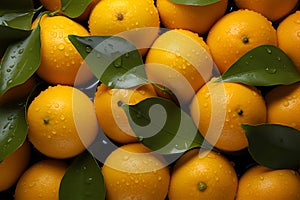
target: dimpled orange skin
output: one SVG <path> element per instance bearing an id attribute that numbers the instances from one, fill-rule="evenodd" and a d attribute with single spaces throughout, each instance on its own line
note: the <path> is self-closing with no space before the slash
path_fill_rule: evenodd
<path id="1" fill-rule="evenodd" d="M 240 9 L 229 13 L 224 16 L 214 24 L 208 33 L 207 39 L 206 41 L 211 51 L 212 56 L 221 74 L 225 72 L 228 68 L 244 54 L 248 51 L 260 45 L 267 44 L 277 46 L 277 38 L 276 31 L 272 25 L 271 21 L 268 21 L 265 17 L 258 13 L 253 11 Z"/>
<path id="2" fill-rule="evenodd" d="M 199 149 L 194 149 L 187 152 L 182 156 L 176 162 L 171 175 L 171 179 L 169 192 L 168 196 L 170 200 L 198 199 L 221 200 L 234 200 L 238 184 L 238 178 L 236 173 L 234 169 L 229 160 L 221 155 L 213 151 L 204 151 L 199 154 Z M 206 187 L 201 189 L 200 183 Z"/>
<path id="3" fill-rule="evenodd" d="M 241 177 L 239 181 L 239 185 L 237 193 L 237 197 L 236 200 L 251 200 L 255 199 L 274 200 L 300 200 L 300 177 L 298 172 L 290 169 L 282 169 L 276 170 L 270 169 L 260 165 L 257 165 L 247 170 Z"/>
<path id="4" fill-rule="evenodd" d="M 177 4 L 169 0 L 157 0 L 157 6 L 162 23 L 166 28 L 173 29 L 184 29 L 199 33 L 201 35 L 206 33 L 216 21 L 224 15 L 227 8 L 228 0 L 222 0 L 213 4 L 205 6 L 197 6 Z"/>

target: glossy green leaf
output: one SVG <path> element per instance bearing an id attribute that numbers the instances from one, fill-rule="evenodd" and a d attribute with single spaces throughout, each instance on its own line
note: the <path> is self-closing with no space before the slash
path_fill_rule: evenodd
<path id="1" fill-rule="evenodd" d="M 243 124 L 242 127 L 246 134 L 248 141 L 249 145 L 248 149 L 251 155 L 256 162 L 267 167 L 275 169 L 288 168 L 298 169 L 300 166 L 300 147 L 299 149 L 300 141 L 300 132 L 297 130 L 291 127 L 273 124 L 264 124 L 255 126 Z"/>
<path id="2" fill-rule="evenodd" d="M 62 4 L 62 11 L 63 13 L 71 18 L 75 18 L 80 16 L 85 10 L 92 1 L 93 0 L 61 0 Z"/>
<path id="3" fill-rule="evenodd" d="M 5 157 L 9 155 L 19 148 L 23 143 L 25 140 L 27 135 L 28 127 L 25 116 L 26 109 L 24 104 L 25 100 L 23 101 L 16 101 L 4 104 L 0 106 L 0 131 L 1 129 L 0 136 L 0 161 L 2 161 Z"/>
<path id="4" fill-rule="evenodd" d="M 300 81 L 300 74 L 295 66 L 289 57 L 280 49 L 274 46 L 270 45 L 261 45 L 249 51 L 245 54 L 238 60 L 226 71 L 222 75 L 217 81 L 232 82 L 239 82 L 247 84 L 247 85 L 260 86 L 285 85 L 291 84 L 295 82 Z"/>
<path id="5" fill-rule="evenodd" d="M 190 5 L 199 6 L 204 6 L 208 5 L 213 4 L 220 1 L 221 0 L 169 0 L 171 1 L 178 4 Z"/>
<path id="6" fill-rule="evenodd" d="M 2 60 L 0 67 L 0 96 L 4 94 L 9 88 L 16 86 L 25 82 L 30 77 L 34 74 L 40 63 L 40 26 L 38 25 L 31 33 L 28 37 L 20 41 L 10 45 L 7 49 Z"/>
<path id="7" fill-rule="evenodd" d="M 131 105 L 123 104 L 122 106 L 125 111 L 132 129 L 140 141 L 149 148 L 162 154 L 169 154 L 182 153 L 190 149 L 201 146 L 212 149 L 212 147 L 207 143 L 199 132 L 190 116 L 177 106 L 174 102 L 161 98 L 156 97 L 146 99 L 135 105 Z"/>
<path id="8" fill-rule="evenodd" d="M 87 151 L 79 155 L 68 168 L 60 184 L 59 197 L 60 200 L 79 200 L 90 199 L 105 200 L 105 195 L 106 191 L 105 187 L 104 180 L 101 170 L 93 156 Z"/>
<path id="9" fill-rule="evenodd" d="M 133 44 L 124 39 L 120 37 L 114 36 L 86 36 L 82 37 L 73 35 L 70 35 L 69 38 L 72 43 L 76 48 L 81 55 L 85 60 L 91 70 L 98 79 L 103 83 L 112 88 L 128 88 L 143 84 L 147 82 L 146 75 L 144 67 L 143 60 L 139 52 Z"/>

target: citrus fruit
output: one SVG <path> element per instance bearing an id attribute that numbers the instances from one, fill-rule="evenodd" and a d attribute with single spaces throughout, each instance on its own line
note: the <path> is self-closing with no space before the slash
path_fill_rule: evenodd
<path id="1" fill-rule="evenodd" d="M 30 104 L 27 113 L 27 120 L 29 128 L 28 134 L 28 138 L 35 148 L 45 155 L 54 158 L 69 158 L 75 156 L 84 151 L 87 146 L 93 141 L 97 133 L 98 127 L 95 111 L 92 101 L 84 93 L 77 89 L 70 86 L 57 85 L 55 86 L 50 86 L 39 94 Z"/>
<path id="2" fill-rule="evenodd" d="M 213 67 L 213 63 L 208 46 L 207 46 L 202 37 L 200 37 L 195 33 L 187 30 L 179 29 L 174 29 L 164 33 L 157 38 L 146 55 L 145 68 L 148 79 L 153 82 L 165 86 L 171 90 L 179 101 L 185 104 L 189 102 L 196 92 L 211 76 Z"/>
<path id="3" fill-rule="evenodd" d="M 246 148 L 248 145 L 247 139 L 243 130 L 240 124 L 250 124 L 254 125 L 266 122 L 266 107 L 265 102 L 259 90 L 254 87 L 248 86 L 240 83 L 226 82 L 215 82 L 217 78 L 213 78 L 199 90 L 193 99 L 190 105 L 190 113 L 201 134 L 211 143 L 217 148 L 226 151 L 237 151 Z M 217 122 L 217 126 L 211 125 Z"/>
<path id="4" fill-rule="evenodd" d="M 238 184 L 238 180 L 237 175 L 234 169 L 229 160 L 225 157 L 213 151 L 203 151 L 199 153 L 199 149 L 194 149 L 183 154 L 175 164 L 171 176 L 170 188 L 169 191 L 168 196 L 170 200 L 196 199 L 223 200 L 234 200 Z"/>
<path id="5" fill-rule="evenodd" d="M 281 19 L 292 11 L 297 5 L 298 4 L 298 0 L 284 0 L 286 1 L 278 0 L 262 0 L 258 1 L 238 0 L 234 0 L 235 3 L 238 8 L 243 9 L 247 9 L 255 11 L 260 13 L 272 21 L 276 21 L 280 19 Z"/>
<path id="6" fill-rule="evenodd" d="M 278 47 L 286 53 L 293 62 L 300 72 L 300 59 L 297 52 L 300 51 L 300 11 L 296 11 L 296 12 L 291 14 L 287 17 L 278 25 L 277 29 L 278 43 Z"/>
<path id="7" fill-rule="evenodd" d="M 265 99 L 266 99 L 267 111 L 267 122 L 273 124 L 279 124 L 283 125 L 290 126 L 299 130 L 300 130 L 300 120 L 298 114 L 300 111 L 300 82 L 293 83 L 295 84 L 277 86 L 267 93 Z"/>
<path id="8" fill-rule="evenodd" d="M 164 200 L 167 195 L 170 178 L 169 169 L 162 157 L 144 146 L 140 143 L 134 143 L 130 144 L 126 144 L 115 150 L 108 156 L 102 168 L 102 172 L 104 177 L 106 189 L 106 198 L 109 200 L 125 199 Z"/>
<path id="9" fill-rule="evenodd" d="M 287 199 L 292 200 L 296 200 L 300 199 L 300 177 L 298 172 L 290 169 L 280 169 L 276 170 L 272 169 L 259 165 L 252 167 L 245 172 L 240 178 L 239 183 L 237 194 L 237 200 L 242 200 L 265 199 L 280 200 Z"/>
<path id="10" fill-rule="evenodd" d="M 113 140 L 120 143 L 124 143 L 137 142 L 137 139 L 134 133 L 129 124 L 128 119 L 121 105 L 124 103 L 126 104 L 133 105 L 138 103 L 146 98 L 155 97 L 156 93 L 152 85 L 149 84 L 126 89 L 112 89 L 105 85 L 106 84 L 101 84 L 97 89 L 94 99 L 94 102 L 97 118 L 101 128 L 106 135 Z"/>
<path id="11" fill-rule="evenodd" d="M 224 15 L 226 11 L 228 3 L 228 0 L 222 0 L 212 4 L 204 6 L 187 5 L 175 3 L 170 0 L 157 0 L 156 2 L 162 24 L 167 28 L 172 29 L 184 29 L 199 33 L 201 35 L 206 33 L 216 21 Z"/>
<path id="12" fill-rule="evenodd" d="M 0 191 L 3 191 L 8 189 L 14 185 L 17 182 L 19 178 L 26 169 L 29 163 L 29 162 L 31 155 L 31 150 L 30 145 L 28 141 L 25 141 L 18 149 L 11 154 L 6 157 L 0 164 Z"/>
<path id="13" fill-rule="evenodd" d="M 17 183 L 15 191 L 15 200 L 43 199 L 44 200 L 59 200 L 59 191 L 60 183 L 68 166 L 64 161 L 54 160 L 50 159 L 48 160 L 43 160 L 36 163 L 26 170 Z"/>
<path id="14" fill-rule="evenodd" d="M 223 73 L 236 61 L 244 54 L 255 47 L 266 44 L 277 46 L 277 38 L 276 31 L 269 20 L 265 17 L 259 13 L 249 10 L 245 9 L 241 9 L 236 11 L 231 12 L 225 15 L 212 26 L 208 33 L 207 39 L 206 41 L 211 51 L 212 57 L 218 68 L 221 73 Z"/>

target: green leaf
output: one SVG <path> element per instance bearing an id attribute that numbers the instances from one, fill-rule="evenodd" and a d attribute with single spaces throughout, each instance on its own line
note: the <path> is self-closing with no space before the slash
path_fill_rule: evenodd
<path id="1" fill-rule="evenodd" d="M 298 169 L 300 166 L 300 147 L 299 149 L 300 141 L 300 132 L 294 128 L 286 126 L 274 124 L 264 124 L 255 126 L 243 124 L 242 127 L 246 134 L 248 141 L 249 145 L 248 150 L 251 155 L 256 162 L 267 167 L 275 169 L 288 168 Z"/>
<path id="2" fill-rule="evenodd" d="M 38 67 L 40 63 L 40 26 L 38 25 L 31 33 L 28 37 L 20 41 L 10 45 L 7 49 L 2 60 L 0 67 L 0 96 L 4 94 L 7 90 L 13 87 L 23 83 L 30 77 L 34 74 Z"/>
<path id="3" fill-rule="evenodd" d="M 62 9 L 61 9 L 64 14 L 71 18 L 75 18 L 80 16 L 85 10 L 92 1 L 93 0 L 61 0 L 62 4 Z"/>
<path id="4" fill-rule="evenodd" d="M 22 145 L 26 138 L 27 134 L 28 127 L 25 116 L 26 109 L 25 108 L 24 101 L 16 101 L 8 103 L 1 105 L 0 107 L 0 131 L 1 129 L 0 136 L 0 162 L 7 156 L 14 152 L 16 150 Z"/>
<path id="5" fill-rule="evenodd" d="M 93 156 L 89 152 L 85 151 L 77 157 L 69 167 L 66 172 L 64 176 L 60 185 L 59 196 L 59 200 L 73 200 L 92 199 L 105 200 L 105 194 L 106 190 L 105 188 L 104 179 L 101 170 Z"/>
<path id="6" fill-rule="evenodd" d="M 190 5 L 199 6 L 204 6 L 208 5 L 213 4 L 220 1 L 221 0 L 169 0 L 171 1 L 178 4 Z"/>
<path id="7" fill-rule="evenodd" d="M 294 83 L 300 80 L 300 74 L 295 66 L 289 57 L 280 49 L 274 46 L 270 45 L 261 45 L 249 51 L 245 54 L 238 60 L 226 71 L 222 75 L 217 81 L 232 82 L 240 82 L 248 85 L 257 86 L 261 86 L 286 85 Z"/>
<path id="8" fill-rule="evenodd" d="M 95 76 L 103 83 L 112 88 L 128 88 L 143 84 L 148 82 L 145 71 L 144 66 L 143 60 L 139 52 L 134 45 L 123 38 L 115 36 L 87 36 L 81 37 L 73 35 L 69 35 L 70 40 L 84 59 Z"/>
<path id="9" fill-rule="evenodd" d="M 207 143 L 199 132 L 190 116 L 178 107 L 174 102 L 161 98 L 156 97 L 154 98 L 148 98 L 135 105 L 131 105 L 123 104 L 122 106 L 129 120 L 131 127 L 138 138 L 143 144 L 152 150 L 162 154 L 169 154 L 182 153 L 190 149 L 203 145 L 203 147 L 212 149 L 212 146 Z"/>

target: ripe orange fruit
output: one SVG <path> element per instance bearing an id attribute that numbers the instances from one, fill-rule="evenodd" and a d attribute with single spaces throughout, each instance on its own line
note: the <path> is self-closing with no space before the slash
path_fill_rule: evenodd
<path id="1" fill-rule="evenodd" d="M 203 151 L 199 153 L 199 149 L 194 149 L 187 152 L 176 161 L 175 165 L 171 174 L 171 178 L 170 187 L 169 191 L 168 196 L 170 200 L 196 199 L 223 200 L 234 200 L 238 184 L 238 180 L 237 175 L 234 169 L 229 160 L 225 157 L 213 151 Z"/>
<path id="2" fill-rule="evenodd" d="M 207 43 L 211 51 L 212 56 L 220 72 L 223 73 L 236 61 L 244 54 L 255 47 L 266 44 L 277 46 L 277 38 L 276 31 L 269 20 L 262 15 L 254 11 L 240 9 L 236 11 L 231 12 L 222 17 L 219 21 L 215 23 L 208 33 L 207 39 Z"/>
<path id="3" fill-rule="evenodd" d="M 149 84 L 133 88 L 125 89 L 112 89 L 108 87 L 104 84 L 102 84 L 97 88 L 97 92 L 95 93 L 94 102 L 97 118 L 101 128 L 106 135 L 113 140 L 120 143 L 124 143 L 137 142 L 137 139 L 134 133 L 129 124 L 126 114 L 121 106 L 124 103 L 131 105 L 137 104 L 144 99 L 157 96 L 153 86 Z"/>
<path id="4" fill-rule="evenodd" d="M 290 126 L 299 130 L 300 130 L 300 122 L 299 115 L 298 115 L 300 111 L 300 82 L 299 82 L 292 84 L 288 85 L 284 85 L 278 86 L 274 88 L 266 94 L 267 116 L 267 121 L 268 123 L 279 124 L 283 125 Z"/>
<path id="5" fill-rule="evenodd" d="M 124 145 L 112 152 L 107 158 L 102 168 L 102 172 L 104 177 L 106 189 L 106 199 L 135 199 L 154 200 L 152 199 L 163 200 L 166 198 L 168 190 L 170 178 L 169 169 L 162 157 L 144 146 L 140 143 L 133 143 Z"/>
<path id="6" fill-rule="evenodd" d="M 216 78 L 213 78 L 201 88 L 193 99 L 190 105 L 190 112 L 192 117 L 200 132 L 211 144 L 215 144 L 215 147 L 225 151 L 237 151 L 246 148 L 248 145 L 247 139 L 243 130 L 240 124 L 258 124 L 266 122 L 266 107 L 265 102 L 259 90 L 254 87 L 248 86 L 240 83 L 226 82 L 215 82 Z"/>
<path id="7" fill-rule="evenodd" d="M 298 2 L 298 0 L 284 0 L 286 1 L 278 0 L 262 0 L 258 1 L 238 0 L 234 0 L 235 3 L 238 8 L 243 9 L 247 9 L 255 11 L 260 13 L 272 21 L 276 21 L 281 19 L 292 11 L 296 6 Z"/>
<path id="8" fill-rule="evenodd" d="M 98 126 L 94 107 L 92 101 L 84 93 L 77 89 L 70 86 L 55 85 L 57 86 L 50 86 L 39 94 L 30 104 L 27 113 L 27 120 L 29 128 L 28 137 L 30 141 L 38 151 L 50 157 L 57 158 L 68 158 L 73 157 L 84 151 L 89 144 L 94 140 L 98 130 Z"/>
<path id="9" fill-rule="evenodd" d="M 160 18 L 164 27 L 171 29 L 186 29 L 201 34 L 201 35 L 206 33 L 216 21 L 224 15 L 226 11 L 228 3 L 228 0 L 222 0 L 213 4 L 205 6 L 198 6 L 178 4 L 173 2 L 169 0 L 157 0 L 156 2 L 159 13 Z"/>
<path id="10" fill-rule="evenodd" d="M 296 11 L 295 13 L 291 14 L 282 21 L 279 25 L 277 29 L 278 43 L 278 47 L 284 51 L 289 57 L 293 62 L 300 72 L 300 59 L 297 52 L 299 52 L 300 50 L 300 11 Z"/>
<path id="11" fill-rule="evenodd" d="M 17 183 L 15 191 L 15 200 L 43 199 L 46 200 L 59 200 L 59 191 L 60 183 L 68 166 L 66 163 L 60 160 L 43 160 L 34 164 L 28 169 L 26 170 Z"/>
<path id="12" fill-rule="evenodd" d="M 187 30 L 179 29 L 174 29 L 164 33 L 157 38 L 151 47 L 146 57 L 145 66 L 147 76 L 150 81 L 164 86 L 170 89 L 175 95 L 178 100 L 184 104 L 188 103 L 195 94 L 195 92 L 212 76 L 213 63 L 208 46 L 203 40 L 203 38 L 198 36 L 197 34 Z"/>
<path id="13" fill-rule="evenodd" d="M 83 60 L 80 54 L 69 40 L 67 36 L 72 34 L 80 36 L 88 36 L 89 34 L 87 30 L 83 26 L 68 18 L 64 16 L 55 16 L 51 17 L 47 15 L 43 15 L 40 23 L 41 31 L 40 29 L 41 51 L 41 62 L 39 67 L 37 70 L 37 74 L 44 80 L 51 84 L 61 84 L 74 85 L 75 81 L 79 84 L 87 82 L 92 77 L 92 73 L 84 63 L 83 65 Z M 84 70 L 84 72 L 80 74 L 85 74 L 85 76 L 81 76 L 80 80 L 76 80 L 77 74 L 79 70 Z M 37 23 L 38 19 L 37 18 L 31 27 L 35 27 Z"/>
<path id="14" fill-rule="evenodd" d="M 0 164 L 0 191 L 3 191 L 8 189 L 14 185 L 22 174 L 26 169 L 29 163 L 29 162 L 31 155 L 31 150 L 30 145 L 28 141 L 25 141 L 16 151 L 6 157 Z"/>
<path id="15" fill-rule="evenodd" d="M 237 200 L 269 199 L 276 200 L 281 200 L 285 199 L 292 200 L 296 200 L 300 199 L 300 177 L 298 172 L 290 169 L 283 169 L 275 170 L 258 165 L 247 170 L 240 178 L 239 183 L 237 194 Z"/>

